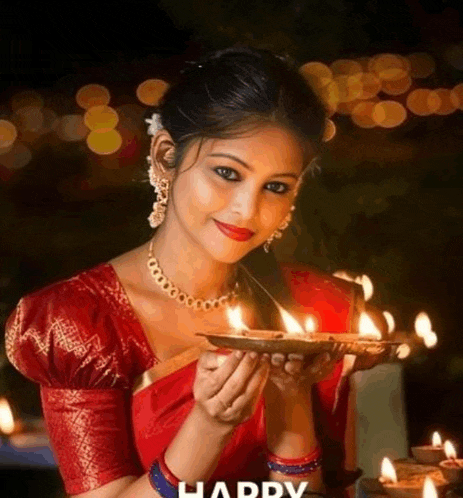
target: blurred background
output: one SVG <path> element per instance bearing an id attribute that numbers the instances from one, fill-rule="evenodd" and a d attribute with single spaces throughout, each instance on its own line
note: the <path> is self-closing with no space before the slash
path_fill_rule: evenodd
<path id="1" fill-rule="evenodd" d="M 0 22 L 0 317 L 2 324 L 23 294 L 108 259 L 146 241 L 151 233 L 146 219 L 152 203 L 152 191 L 145 178 L 148 140 L 144 118 L 185 64 L 209 50 L 241 44 L 265 48 L 293 57 L 329 110 L 325 152 L 320 160 L 321 174 L 307 184 L 301 195 L 297 224 L 277 250 L 281 259 L 296 259 L 331 273 L 341 269 L 368 275 L 376 288 L 371 302 L 393 314 L 398 329 L 412 331 L 417 312 L 427 311 L 439 340 L 437 346 L 406 361 L 404 371 L 405 399 L 410 444 L 425 442 L 434 428 L 456 441 L 463 441 L 461 389 L 463 385 L 462 297 L 463 253 L 463 6 L 459 0 L 395 0 L 252 1 L 180 0 L 115 2 L 29 3 L 22 0 L 3 4 Z M 0 355 L 0 397 L 7 398 L 18 417 L 40 416 L 38 389 L 9 366 L 2 347 Z M 59 479 L 52 470 L 43 497 L 62 494 Z M 26 496 L 33 477 L 18 484 L 10 489 L 10 496 Z"/>

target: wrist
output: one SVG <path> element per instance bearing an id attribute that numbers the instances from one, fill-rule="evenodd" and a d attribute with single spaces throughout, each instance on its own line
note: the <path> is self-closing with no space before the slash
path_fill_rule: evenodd
<path id="1" fill-rule="evenodd" d="M 232 435 L 236 425 L 220 421 L 213 417 L 199 404 L 195 403 L 189 417 L 195 426 L 195 430 L 201 431 L 201 433 L 206 435 L 210 438 L 212 437 L 214 441 L 222 440 L 227 441 Z"/>

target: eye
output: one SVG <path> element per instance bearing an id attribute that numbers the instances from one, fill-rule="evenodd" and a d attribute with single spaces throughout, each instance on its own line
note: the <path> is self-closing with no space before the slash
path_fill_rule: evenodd
<path id="1" fill-rule="evenodd" d="M 229 181 L 238 181 L 240 178 L 239 174 L 234 169 L 227 167 L 216 167 L 214 170 L 218 175 L 225 179 Z"/>
<path id="2" fill-rule="evenodd" d="M 266 189 L 269 190 L 274 193 L 280 194 L 284 194 L 288 192 L 290 187 L 286 184 L 281 182 L 271 182 L 267 184 L 266 185 Z"/>

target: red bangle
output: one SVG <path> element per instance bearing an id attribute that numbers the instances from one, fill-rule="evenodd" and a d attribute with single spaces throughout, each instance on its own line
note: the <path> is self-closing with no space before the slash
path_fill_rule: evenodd
<path id="1" fill-rule="evenodd" d="M 165 459 L 165 449 L 161 454 L 158 459 L 159 469 L 166 480 L 173 486 L 178 488 L 180 481 L 170 470 L 166 464 Z M 195 490 L 195 488 L 187 484 L 186 485 L 186 490 L 190 492 Z"/>
<path id="2" fill-rule="evenodd" d="M 312 452 L 307 455 L 303 457 L 295 458 L 283 458 L 276 455 L 270 452 L 268 452 L 267 456 L 267 460 L 271 462 L 275 463 L 279 465 L 293 466 L 306 465 L 319 458 L 321 454 L 321 451 L 319 447 L 316 447 Z"/>

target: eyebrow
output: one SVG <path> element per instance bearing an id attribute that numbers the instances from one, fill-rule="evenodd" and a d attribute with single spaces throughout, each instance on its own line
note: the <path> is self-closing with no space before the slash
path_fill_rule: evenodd
<path id="1" fill-rule="evenodd" d="M 235 161 L 242 165 L 245 168 L 249 170 L 254 172 L 254 169 L 249 165 L 245 162 L 243 161 L 239 158 L 231 154 L 225 153 L 210 153 L 212 154 L 208 154 L 208 156 L 213 157 L 224 157 Z M 297 180 L 300 178 L 294 173 L 278 173 L 272 176 L 286 177 L 290 177 L 295 179 Z"/>

